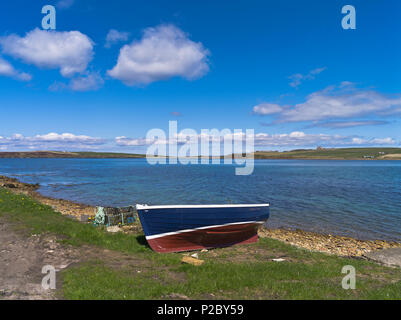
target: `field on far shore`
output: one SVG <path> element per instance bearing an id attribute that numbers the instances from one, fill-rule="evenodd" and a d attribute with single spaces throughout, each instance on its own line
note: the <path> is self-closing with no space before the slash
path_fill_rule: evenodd
<path id="1" fill-rule="evenodd" d="M 282 152 L 268 151 L 257 151 L 254 155 L 255 159 L 305 159 L 338 160 L 389 160 L 401 160 L 401 148 L 334 148 L 330 149 L 322 148 L 316 149 L 302 149 Z"/>
<path id="2" fill-rule="evenodd" d="M 335 160 L 401 160 L 401 148 L 322 148 L 320 147 L 315 149 L 300 149 L 288 151 L 257 151 L 253 154 L 255 159 L 288 159 Z M 102 152 L 75 152 L 53 151 L 34 151 L 30 152 L 0 152 L 0 158 L 91 158 L 145 158 L 147 155 L 141 154 Z M 238 155 L 233 155 L 231 156 L 235 157 Z"/>

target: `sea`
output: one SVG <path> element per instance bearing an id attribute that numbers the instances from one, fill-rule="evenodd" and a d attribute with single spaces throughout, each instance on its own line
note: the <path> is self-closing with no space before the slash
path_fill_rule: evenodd
<path id="1" fill-rule="evenodd" d="M 127 206 L 137 204 L 161 205 L 168 204 L 231 204 L 270 203 L 270 217 L 267 223 L 268 228 L 291 228 L 336 235 L 352 236 L 361 239 L 377 239 L 401 241 L 401 161 L 374 160 L 356 161 L 326 160 L 255 160 L 255 167 L 252 174 L 243 176 L 235 175 L 235 166 L 219 164 L 181 164 L 151 165 L 144 159 L 0 159 L 0 174 L 18 178 L 23 182 L 40 184 L 39 192 L 46 196 L 65 199 L 96 206 Z"/>

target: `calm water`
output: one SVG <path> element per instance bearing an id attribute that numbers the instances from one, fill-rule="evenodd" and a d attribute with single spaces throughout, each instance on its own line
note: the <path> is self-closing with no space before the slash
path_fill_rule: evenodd
<path id="1" fill-rule="evenodd" d="M 123 206 L 137 203 L 158 204 L 204 204 L 227 203 L 254 203 L 269 202 L 271 206 L 271 217 L 268 222 L 269 227 L 290 227 L 336 234 L 348 235 L 368 239 L 378 238 L 401 241 L 401 161 L 387 161 L 259 160 L 255 161 L 255 170 L 251 176 L 234 176 L 234 166 L 226 165 L 165 165 L 151 166 L 143 159 L 0 159 L 0 174 L 14 176 L 25 182 L 41 184 L 40 192 L 44 195 L 72 200 L 93 205 L 114 206 Z"/>

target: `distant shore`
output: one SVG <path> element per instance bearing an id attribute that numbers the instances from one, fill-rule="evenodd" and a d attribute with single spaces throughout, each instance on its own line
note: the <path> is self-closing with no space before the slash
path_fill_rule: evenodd
<path id="1" fill-rule="evenodd" d="M 102 152 L 76 152 L 54 151 L 33 151 L 31 152 L 0 152 L 0 158 L 71 158 L 92 159 L 101 158 L 99 159 L 106 158 L 145 158 L 147 155 L 139 154 L 120 153 Z"/>
<path id="2" fill-rule="evenodd" d="M 401 148 L 319 148 L 315 149 L 300 149 L 288 151 L 256 151 L 254 154 L 254 159 L 276 159 L 319 160 L 401 160 Z M 67 158 L 90 159 L 137 159 L 146 158 L 145 154 L 120 153 L 106 152 L 75 152 L 53 151 L 31 151 L 27 152 L 0 152 L 0 158 Z M 236 158 L 246 155 L 234 154 L 230 157 Z"/>
<path id="3" fill-rule="evenodd" d="M 280 228 L 278 229 L 271 229 L 263 227 L 259 231 L 259 236 L 276 239 L 288 244 L 314 251 L 323 252 L 340 256 L 351 256 L 360 257 L 371 251 L 396 247 L 401 247 L 401 243 L 381 240 L 359 240 L 354 238 L 328 234 L 322 234 L 296 229 L 296 230 Z M 18 179 L 4 176 L 0 176 L 0 187 L 5 188 L 11 192 L 19 194 L 24 194 L 42 203 L 51 207 L 56 211 L 79 220 L 82 215 L 94 215 L 95 207 L 62 199 L 57 199 L 41 195 L 37 190 L 40 186 L 36 184 L 21 183 Z"/>

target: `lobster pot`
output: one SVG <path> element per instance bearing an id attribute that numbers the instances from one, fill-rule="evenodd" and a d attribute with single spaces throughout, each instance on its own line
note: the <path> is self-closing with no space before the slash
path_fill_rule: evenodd
<path id="1" fill-rule="evenodd" d="M 118 207 L 120 208 L 112 207 L 96 207 L 95 223 L 99 224 L 103 224 L 107 226 L 121 225 L 125 225 L 136 224 L 138 221 L 138 219 L 135 207 L 130 206 L 128 207 Z"/>

